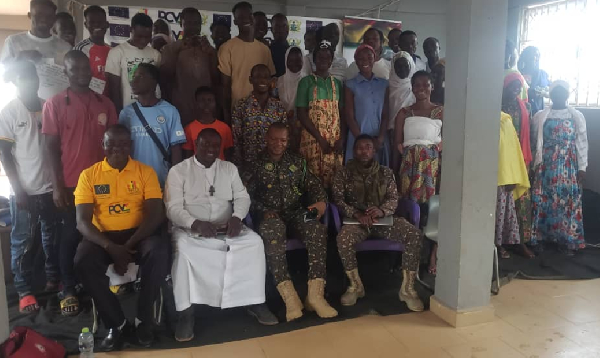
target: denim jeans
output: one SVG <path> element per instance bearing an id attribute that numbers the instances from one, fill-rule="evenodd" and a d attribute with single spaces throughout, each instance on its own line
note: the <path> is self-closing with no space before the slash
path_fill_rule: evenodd
<path id="1" fill-rule="evenodd" d="M 14 275 L 15 288 L 21 297 L 32 293 L 33 260 L 35 254 L 32 250 L 38 223 L 41 224 L 42 244 L 45 255 L 46 281 L 59 282 L 58 253 L 57 218 L 52 193 L 42 194 L 29 196 L 28 209 L 18 209 L 14 195 L 10 197 L 10 208 L 12 224 L 11 239 L 11 268 Z"/>
<path id="2" fill-rule="evenodd" d="M 69 196 L 70 205 L 69 207 L 58 210 L 58 215 L 59 219 L 62 224 L 60 228 L 60 265 L 61 279 L 63 286 L 63 294 L 75 294 L 74 289 L 78 281 L 74 271 L 74 260 L 78 245 L 81 241 L 82 237 L 77 229 L 76 216 L 76 209 L 74 203 L 74 195 L 73 197 L 74 188 L 66 188 Z"/>

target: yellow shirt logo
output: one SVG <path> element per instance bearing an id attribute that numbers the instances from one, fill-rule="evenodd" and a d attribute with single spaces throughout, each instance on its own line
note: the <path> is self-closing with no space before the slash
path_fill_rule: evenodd
<path id="1" fill-rule="evenodd" d="M 139 193 L 139 189 L 137 184 L 136 181 L 130 181 L 127 185 L 128 193 L 131 194 L 137 194 Z"/>

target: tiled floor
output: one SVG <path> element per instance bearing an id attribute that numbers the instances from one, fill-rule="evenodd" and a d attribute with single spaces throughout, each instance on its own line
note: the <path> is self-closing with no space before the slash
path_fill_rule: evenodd
<path id="1" fill-rule="evenodd" d="M 386 357 L 403 358 L 407 357 L 424 358 L 523 358 L 569 357 L 584 358 L 600 357 L 600 280 L 584 281 L 528 281 L 516 280 L 503 287 L 499 296 L 493 297 L 492 301 L 496 309 L 496 320 L 491 323 L 459 329 L 455 329 L 447 325 L 430 312 L 381 317 L 369 316 L 257 339 L 187 349 L 164 351 L 146 351 L 97 354 L 96 357 L 143 358 L 165 357 L 169 358 L 240 357 L 249 358 L 338 357 L 349 358 Z"/>

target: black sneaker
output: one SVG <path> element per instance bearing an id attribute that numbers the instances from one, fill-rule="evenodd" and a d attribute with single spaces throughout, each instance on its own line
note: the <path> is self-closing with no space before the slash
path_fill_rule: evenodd
<path id="1" fill-rule="evenodd" d="M 177 326 L 176 325 L 175 337 L 176 341 L 181 342 L 186 342 L 191 341 L 194 337 L 194 325 L 195 321 L 194 312 L 193 306 L 191 306 L 185 310 L 178 313 Z"/>
<path id="2" fill-rule="evenodd" d="M 134 327 L 128 322 L 120 329 L 118 328 L 110 328 L 107 335 L 102 341 L 99 346 L 99 350 L 103 352 L 117 351 L 122 349 L 125 343 L 130 341 L 135 335 Z"/>
<path id="3" fill-rule="evenodd" d="M 269 309 L 265 303 L 261 304 L 249 306 L 247 308 L 248 313 L 252 316 L 255 317 L 260 324 L 269 326 L 273 325 L 277 325 L 279 323 L 277 319 L 273 313 Z"/>
<path id="4" fill-rule="evenodd" d="M 146 348 L 150 347 L 154 341 L 154 337 L 153 328 L 151 324 L 142 322 L 136 327 L 135 334 L 137 339 L 137 343 L 142 346 Z"/>

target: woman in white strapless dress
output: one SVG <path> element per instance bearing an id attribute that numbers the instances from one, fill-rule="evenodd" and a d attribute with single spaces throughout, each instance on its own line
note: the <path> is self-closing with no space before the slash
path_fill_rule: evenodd
<path id="1" fill-rule="evenodd" d="M 426 203 L 431 196 L 435 194 L 440 164 L 441 135 L 443 108 L 430 102 L 430 96 L 432 88 L 430 75 L 423 71 L 415 73 L 412 79 L 412 89 L 416 99 L 416 103 L 399 111 L 396 117 L 395 136 L 395 170 L 398 174 L 400 197 L 408 198 L 419 203 Z"/>
<path id="2" fill-rule="evenodd" d="M 416 103 L 399 111 L 395 119 L 395 149 L 393 155 L 394 172 L 398 174 L 398 184 L 400 197 L 413 200 L 420 204 L 427 203 L 431 197 L 435 194 L 440 171 L 441 133 L 443 114 L 443 107 L 432 103 L 430 99 L 432 88 L 432 80 L 430 74 L 424 71 L 419 71 L 412 76 L 412 91 L 416 99 Z M 436 253 L 437 245 L 433 246 L 431 255 L 429 269 L 433 275 L 436 271 Z"/>

